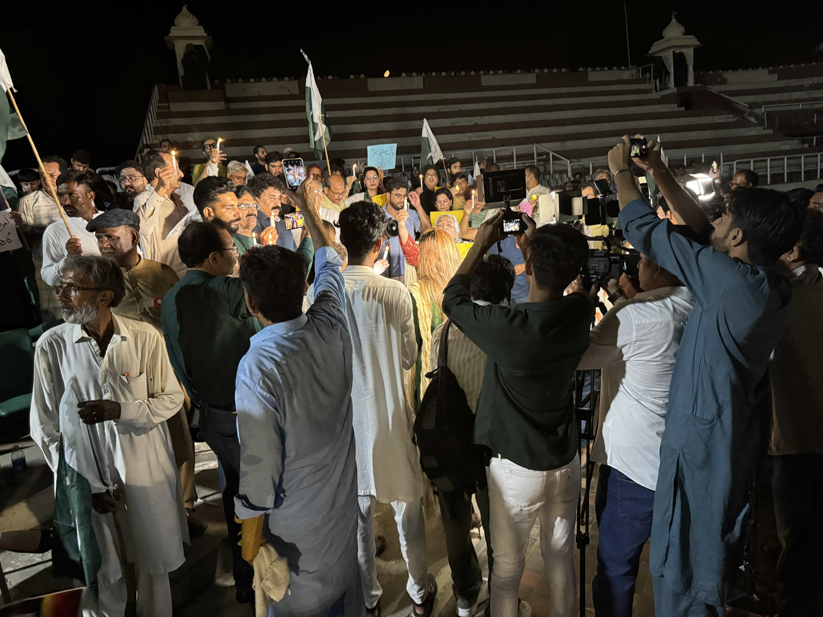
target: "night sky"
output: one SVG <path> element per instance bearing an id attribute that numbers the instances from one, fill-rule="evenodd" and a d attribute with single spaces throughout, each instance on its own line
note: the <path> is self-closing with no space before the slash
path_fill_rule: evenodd
<path id="1" fill-rule="evenodd" d="M 187 4 L 213 40 L 211 78 L 304 77 L 306 66 L 298 48 L 303 47 L 314 63 L 316 74 L 348 78 L 351 73 L 377 77 L 384 72 L 498 70 L 627 65 L 623 3 L 619 0 L 592 2 L 581 1 L 425 3 L 354 2 L 314 3 L 286 1 L 224 2 L 193 0 Z M 135 155 L 153 82 L 177 83 L 174 55 L 163 41 L 183 5 L 167 0 L 145 0 L 129 3 L 78 2 L 48 3 L 8 0 L 0 12 L 0 47 L 6 55 L 23 115 L 42 155 L 57 153 L 67 158 L 75 148 L 90 150 L 94 166 L 113 165 Z M 704 45 L 694 53 L 696 70 L 746 68 L 811 61 L 815 46 L 823 42 L 823 3 L 796 0 L 764 3 L 761 10 L 755 2 L 656 0 L 627 0 L 632 60 L 644 65 L 644 56 L 677 10 L 679 22 Z M 9 170 L 35 164 L 26 139 L 10 142 L 2 165 Z"/>

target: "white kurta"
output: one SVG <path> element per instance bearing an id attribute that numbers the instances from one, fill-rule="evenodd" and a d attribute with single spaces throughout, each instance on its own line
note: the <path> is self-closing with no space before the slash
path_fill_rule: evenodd
<path id="1" fill-rule="evenodd" d="M 343 272 L 346 285 L 346 312 L 353 345 L 353 371 L 352 398 L 359 496 L 373 495 L 379 502 L 388 503 L 395 501 L 412 502 L 422 497 L 424 487 L 418 451 L 413 441 L 413 410 L 404 397 L 404 372 L 413 368 L 417 358 L 417 346 L 414 327 L 411 297 L 402 283 L 377 275 L 371 267 L 349 265 Z M 313 303 L 313 287 L 307 300 Z"/>
<path id="2" fill-rule="evenodd" d="M 181 198 L 183 211 L 169 197 L 161 197 L 151 187 L 136 197 L 134 203 L 134 210 L 140 217 L 140 247 L 144 257 L 170 266 L 180 278 L 184 277 L 187 268 L 180 258 L 177 244 L 179 236 L 189 222 L 201 219 L 193 201 L 193 187 L 187 184 L 181 184 L 181 188 L 175 191 Z"/>
<path id="3" fill-rule="evenodd" d="M 62 218 L 48 225 L 44 233 L 42 242 L 43 250 L 43 261 L 41 271 L 41 276 L 44 282 L 53 287 L 59 284 L 63 261 L 67 256 L 66 245 L 70 237 Z M 66 217 L 74 236 L 81 241 L 83 255 L 100 255 L 97 241 L 94 233 L 86 231 L 87 221 L 80 217 Z M 99 212 L 93 216 L 99 216 Z"/>
<path id="4" fill-rule="evenodd" d="M 35 353 L 35 373 L 30 420 L 32 437 L 42 450 L 51 469 L 56 472 L 59 456 L 59 446 L 62 438 L 66 462 L 89 481 L 93 493 L 100 493 L 117 484 L 124 492 L 124 505 L 117 515 L 129 562 L 136 563 L 141 572 L 156 574 L 171 572 L 185 561 L 182 542 L 188 540 L 186 517 L 170 439 L 165 422 L 179 410 L 183 402 L 183 395 L 167 356 L 162 336 L 149 324 L 114 316 L 115 332 L 104 356 L 100 356 L 98 344 L 77 324 L 64 324 L 47 331 L 38 341 Z M 119 557 L 119 545 L 111 516 L 92 513 L 92 524 L 102 557 L 98 578 L 102 584 L 109 584 L 122 576 Z M 90 425 L 83 424 L 78 415 L 78 401 L 113 400 L 121 404 L 121 419 Z M 96 441 L 94 453 L 100 460 L 101 476 L 93 456 L 91 439 Z"/>

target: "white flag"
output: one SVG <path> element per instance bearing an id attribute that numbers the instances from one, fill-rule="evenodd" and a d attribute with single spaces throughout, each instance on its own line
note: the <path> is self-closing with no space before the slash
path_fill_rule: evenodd
<path id="1" fill-rule="evenodd" d="M 255 174 L 251 166 L 248 161 L 249 160 L 245 160 L 245 166 L 247 170 L 247 177 L 250 178 L 255 176 Z"/>
<path id="2" fill-rule="evenodd" d="M 422 136 L 426 141 L 428 145 L 428 150 L 427 155 L 433 165 L 444 158 L 441 150 L 434 135 L 433 134 L 427 121 L 424 117 Z M 423 160 L 420 164 L 425 165 L 427 161 Z M 424 142 L 424 150 L 426 144 Z"/>
<path id="3" fill-rule="evenodd" d="M 478 162 L 477 158 L 475 158 L 475 162 L 473 174 L 475 179 L 476 179 L 482 175 L 482 172 Z"/>
<path id="4" fill-rule="evenodd" d="M 6 93 L 7 88 L 11 88 L 16 91 L 12 80 L 9 71 L 3 52 L 0 49 L 0 86 Z"/>

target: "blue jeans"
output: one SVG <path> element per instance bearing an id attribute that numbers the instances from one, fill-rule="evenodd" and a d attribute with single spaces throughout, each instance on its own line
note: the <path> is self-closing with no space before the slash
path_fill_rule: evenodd
<path id="1" fill-rule="evenodd" d="M 593 599 L 597 617 L 631 617 L 635 587 L 642 550 L 651 533 L 654 492 L 639 485 L 620 472 L 605 465 L 601 465 L 595 502 L 595 508 L 599 531 L 597 554 L 598 562 L 597 573 L 592 583 Z"/>

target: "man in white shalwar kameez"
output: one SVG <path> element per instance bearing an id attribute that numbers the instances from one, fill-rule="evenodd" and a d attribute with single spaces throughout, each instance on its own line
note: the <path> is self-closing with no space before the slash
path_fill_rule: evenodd
<path id="1" fill-rule="evenodd" d="M 424 486 L 418 451 L 413 441 L 413 410 L 404 397 L 403 374 L 416 363 L 417 351 L 411 298 L 403 283 L 378 275 L 373 266 L 383 243 L 387 219 L 380 206 L 366 202 L 357 202 L 339 214 L 341 240 L 348 252 L 348 264 L 343 273 L 346 285 L 346 313 L 353 343 L 353 374 L 352 397 L 360 513 L 358 523 L 358 556 L 367 615 L 378 615 L 382 589 L 378 581 L 375 562 L 374 515 L 376 501 L 391 504 L 394 510 L 401 548 L 409 573 L 406 589 L 415 605 L 413 611 L 415 615 L 430 615 L 437 589 L 433 577 L 427 574 L 425 526 L 422 507 Z"/>
<path id="2" fill-rule="evenodd" d="M 67 258 L 57 288 L 65 323 L 46 332 L 37 342 L 31 416 L 31 433 L 53 471 L 69 468 L 89 484 L 91 496 L 90 526 L 93 532 L 89 537 L 96 546 L 83 546 L 82 562 L 89 551 L 99 554 L 96 573 L 83 566 L 97 592 L 84 600 L 84 615 L 118 617 L 124 615 L 127 599 L 124 563 L 135 564 L 138 616 L 143 617 L 172 617 L 172 603 L 168 575 L 185 561 L 182 543 L 188 541 L 185 512 L 166 421 L 179 410 L 184 398 L 166 354 L 163 339 L 152 326 L 112 315 L 111 309 L 125 297 L 123 274 L 114 262 L 97 256 Z M 84 527 L 83 507 L 71 509 L 79 532 Z M 61 512 L 62 493 L 58 486 L 55 510 Z"/>

